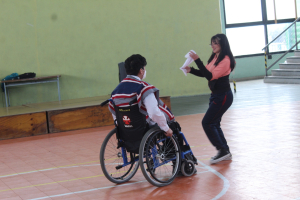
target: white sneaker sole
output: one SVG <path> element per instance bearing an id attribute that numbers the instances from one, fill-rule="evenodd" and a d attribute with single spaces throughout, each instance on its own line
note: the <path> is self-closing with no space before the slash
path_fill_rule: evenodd
<path id="1" fill-rule="evenodd" d="M 228 154 L 216 160 L 212 159 L 210 160 L 210 164 L 215 164 L 221 161 L 228 160 L 232 160 L 232 156 L 231 153 Z"/>

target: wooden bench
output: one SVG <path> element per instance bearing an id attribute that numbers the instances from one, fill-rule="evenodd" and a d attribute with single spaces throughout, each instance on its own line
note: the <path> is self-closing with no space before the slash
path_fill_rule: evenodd
<path id="1" fill-rule="evenodd" d="M 51 102 L 47 102 L 31 104 L 20 106 L 4 107 L 0 108 L 0 140 L 32 136 L 50 133 L 54 133 L 75 130 L 98 127 L 112 125 L 114 124 L 112 116 L 108 109 L 108 105 L 100 106 L 100 103 L 111 97 L 109 94 L 104 96 L 83 98 L 81 99 L 74 99 Z M 160 97 L 163 102 L 171 109 L 170 95 L 164 97 Z"/>

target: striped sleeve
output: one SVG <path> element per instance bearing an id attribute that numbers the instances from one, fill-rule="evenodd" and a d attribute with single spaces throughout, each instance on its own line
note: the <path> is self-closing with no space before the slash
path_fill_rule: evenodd
<path id="1" fill-rule="evenodd" d="M 168 121 L 174 121 L 175 119 L 174 115 L 172 113 L 169 108 L 165 105 L 161 99 L 159 99 L 159 106 L 160 110 L 164 113 L 167 120 Z"/>
<path id="2" fill-rule="evenodd" d="M 116 116 L 115 110 L 113 105 L 110 101 L 108 107 L 110 112 L 115 116 Z"/>

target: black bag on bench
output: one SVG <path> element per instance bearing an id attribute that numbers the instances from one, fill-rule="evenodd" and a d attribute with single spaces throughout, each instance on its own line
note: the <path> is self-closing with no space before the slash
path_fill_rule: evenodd
<path id="1" fill-rule="evenodd" d="M 28 72 L 28 73 L 21 74 L 19 75 L 19 79 L 35 78 L 36 76 L 36 74 L 32 72 Z"/>

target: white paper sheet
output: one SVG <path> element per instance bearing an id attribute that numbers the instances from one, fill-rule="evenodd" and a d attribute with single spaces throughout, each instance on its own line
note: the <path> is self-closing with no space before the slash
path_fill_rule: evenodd
<path id="1" fill-rule="evenodd" d="M 180 69 L 182 70 L 185 75 L 186 77 L 187 75 L 187 70 L 183 68 L 186 66 L 188 66 L 194 61 L 189 55 L 189 51 L 185 56 L 185 58 L 187 58 L 183 65 Z M 190 50 L 194 53 L 197 53 L 193 50 Z"/>

